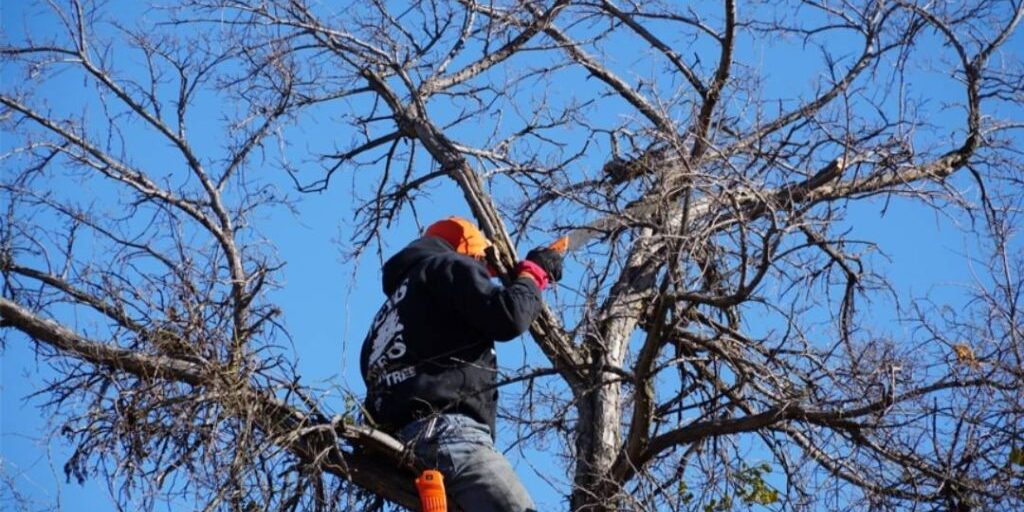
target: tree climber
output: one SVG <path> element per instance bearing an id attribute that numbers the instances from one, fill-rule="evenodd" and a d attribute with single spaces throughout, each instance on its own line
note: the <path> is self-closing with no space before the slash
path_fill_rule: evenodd
<path id="1" fill-rule="evenodd" d="M 365 406 L 372 422 L 407 443 L 421 462 L 439 469 L 444 476 L 449 496 L 465 511 L 535 511 L 532 500 L 508 462 L 494 447 L 497 396 L 495 342 L 511 340 L 524 332 L 542 309 L 540 293 L 549 282 L 561 279 L 563 254 L 550 248 L 535 248 L 515 267 L 515 282 L 503 287 L 490 282 L 495 273 L 484 263 L 484 253 L 490 243 L 473 223 L 455 216 L 430 225 L 423 235 L 390 258 L 383 266 L 383 290 L 388 298 L 375 317 L 361 351 L 361 370 L 368 389 Z"/>

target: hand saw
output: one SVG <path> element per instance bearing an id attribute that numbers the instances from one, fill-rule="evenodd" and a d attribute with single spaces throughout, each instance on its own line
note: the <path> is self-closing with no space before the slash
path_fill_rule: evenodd
<path id="1" fill-rule="evenodd" d="M 564 254 L 575 251 L 593 239 L 610 233 L 626 225 L 619 216 L 610 215 L 576 228 L 547 247 Z M 625 210 L 629 217 L 646 218 L 653 214 L 657 206 L 656 204 L 648 204 L 640 203 Z"/>

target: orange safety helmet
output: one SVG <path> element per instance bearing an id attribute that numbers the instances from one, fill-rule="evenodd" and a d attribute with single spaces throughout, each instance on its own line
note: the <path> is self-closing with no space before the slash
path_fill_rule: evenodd
<path id="1" fill-rule="evenodd" d="M 485 250 L 492 244 L 473 223 L 461 217 L 453 216 L 434 223 L 427 228 L 424 234 L 440 238 L 446 241 L 459 253 L 475 258 L 484 258 Z"/>

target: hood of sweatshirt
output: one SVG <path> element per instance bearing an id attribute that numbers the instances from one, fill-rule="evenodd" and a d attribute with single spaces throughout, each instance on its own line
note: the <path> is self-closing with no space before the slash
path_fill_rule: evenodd
<path id="1" fill-rule="evenodd" d="M 387 260 L 383 266 L 382 277 L 383 290 L 386 296 L 391 296 L 397 288 L 407 273 L 418 263 L 429 257 L 448 252 L 454 252 L 453 248 L 445 241 L 439 238 L 431 236 L 425 236 L 414 241 Z"/>

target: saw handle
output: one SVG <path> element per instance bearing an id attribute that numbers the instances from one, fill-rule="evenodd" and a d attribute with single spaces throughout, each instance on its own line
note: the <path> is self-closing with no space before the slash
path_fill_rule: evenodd
<path id="1" fill-rule="evenodd" d="M 421 512 L 447 512 L 446 494 L 442 475 L 439 471 L 427 469 L 423 471 L 419 477 L 415 480 L 421 503 Z"/>
<path id="2" fill-rule="evenodd" d="M 569 247 L 569 236 L 565 236 L 560 238 L 551 244 L 549 248 L 563 255 L 568 251 Z"/>

